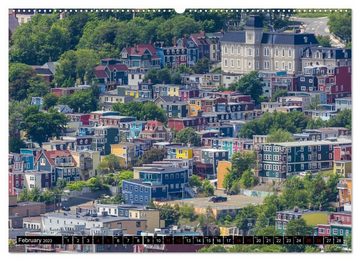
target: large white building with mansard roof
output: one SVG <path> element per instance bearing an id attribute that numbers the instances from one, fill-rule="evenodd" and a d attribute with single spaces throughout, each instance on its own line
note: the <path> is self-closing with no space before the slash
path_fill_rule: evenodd
<path id="1" fill-rule="evenodd" d="M 243 31 L 231 32 L 225 33 L 221 40 L 221 68 L 224 74 L 246 74 L 254 70 L 269 71 L 286 71 L 289 73 L 296 73 L 301 72 L 301 57 L 305 48 L 317 46 L 318 42 L 314 34 L 296 33 L 292 33 L 264 32 L 262 20 L 259 16 L 250 16 Z"/>

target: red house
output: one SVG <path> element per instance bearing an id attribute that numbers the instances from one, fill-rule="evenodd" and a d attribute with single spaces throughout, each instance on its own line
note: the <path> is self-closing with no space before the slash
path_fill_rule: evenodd
<path id="1" fill-rule="evenodd" d="M 333 149 L 334 157 L 334 161 L 340 161 L 351 160 L 352 158 L 352 145 L 350 144 L 346 144 L 342 145 L 334 146 L 334 151 Z"/>
<path id="2" fill-rule="evenodd" d="M 344 66 L 342 67 L 328 68 L 327 74 L 318 76 L 318 84 L 319 90 L 327 93 L 327 103 L 334 103 L 336 98 L 348 97 L 351 96 L 351 66 Z"/>

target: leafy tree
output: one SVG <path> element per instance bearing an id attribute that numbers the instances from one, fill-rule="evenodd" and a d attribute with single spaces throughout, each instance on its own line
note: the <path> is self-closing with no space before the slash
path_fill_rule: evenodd
<path id="1" fill-rule="evenodd" d="M 272 102 L 276 102 L 280 96 L 281 97 L 282 97 L 287 95 L 288 91 L 283 89 L 279 89 L 275 91 L 272 96 L 271 99 Z"/>
<path id="2" fill-rule="evenodd" d="M 215 253 L 228 252 L 224 246 L 218 245 L 210 245 L 212 246 L 207 246 L 203 248 L 200 249 L 199 252 L 204 253 Z"/>
<path id="3" fill-rule="evenodd" d="M 267 142 L 285 142 L 294 141 L 293 135 L 289 132 L 281 129 L 276 129 L 278 130 L 272 130 L 269 134 L 267 138 Z"/>
<path id="4" fill-rule="evenodd" d="M 137 165 L 139 165 L 151 163 L 155 161 L 160 161 L 165 158 L 166 154 L 166 150 L 164 149 L 152 148 L 149 150 L 145 151 L 145 152 L 142 157 L 138 160 Z"/>
<path id="5" fill-rule="evenodd" d="M 209 180 L 204 180 L 201 187 L 200 192 L 201 193 L 203 193 L 205 197 L 213 196 L 214 194 L 214 190 L 215 190 L 213 185 L 211 184 Z"/>
<path id="6" fill-rule="evenodd" d="M 331 127 L 344 127 L 349 129 L 350 130 L 351 130 L 352 122 L 351 117 L 352 111 L 348 109 L 346 109 L 339 112 L 334 116 L 336 117 L 330 118 L 330 120 L 328 122 L 328 126 Z"/>
<path id="7" fill-rule="evenodd" d="M 260 96 L 261 96 L 263 92 L 262 87 L 263 87 L 263 83 L 261 79 L 256 71 L 254 71 L 248 74 L 247 74 L 240 78 L 237 82 L 233 83 L 230 87 L 231 90 L 235 90 L 238 91 L 243 94 L 250 95 L 257 105 L 260 101 Z"/>
<path id="8" fill-rule="evenodd" d="M 252 172 L 248 169 L 243 172 L 241 177 L 240 179 L 240 183 L 242 187 L 246 188 L 250 188 L 256 185 L 258 181 L 257 180 L 257 179 Z"/>
<path id="9" fill-rule="evenodd" d="M 28 97 L 35 96 L 43 96 L 49 91 L 47 86 L 42 78 L 36 75 L 35 71 L 29 66 L 25 64 L 19 63 L 10 63 L 9 70 L 9 96 L 11 100 L 19 100 L 17 101 L 23 100 Z"/>
<path id="10" fill-rule="evenodd" d="M 244 207 L 240 213 L 236 215 L 235 219 L 235 223 L 237 227 L 243 231 L 244 235 L 245 235 L 250 231 L 248 230 L 252 229 L 255 224 L 257 216 L 257 214 L 256 207 L 252 205 L 247 205 L 249 206 Z"/>
<path id="11" fill-rule="evenodd" d="M 79 49 L 75 51 L 70 50 L 62 54 L 59 60 L 56 71 L 55 78 L 56 84 L 59 86 L 65 86 L 63 87 L 73 86 L 76 82 L 85 83 L 89 83 L 95 78 L 94 72 L 94 68 L 98 63 L 100 58 L 96 51 L 89 49 Z"/>
<path id="12" fill-rule="evenodd" d="M 329 19 L 328 24 L 330 32 L 333 33 L 347 42 L 351 42 L 352 32 L 352 28 L 351 23 L 352 17 L 352 13 L 353 12 L 350 11 L 346 12 L 340 12 L 332 13 L 329 15 Z"/>
<path id="13" fill-rule="evenodd" d="M 59 104 L 62 104 L 67 105 L 76 112 L 85 113 L 91 112 L 96 110 L 98 106 L 98 101 L 97 96 L 94 89 L 92 88 L 93 89 L 77 91 L 68 96 L 62 96 L 58 101 Z"/>
<path id="14" fill-rule="evenodd" d="M 324 250 L 326 252 L 334 253 L 335 252 L 342 252 L 342 250 L 341 246 L 337 245 L 325 245 Z"/>
<path id="15" fill-rule="evenodd" d="M 57 103 L 59 99 L 57 96 L 51 93 L 46 94 L 43 98 L 43 109 L 47 110 L 48 109 L 54 107 Z"/>
<path id="16" fill-rule="evenodd" d="M 199 60 L 198 60 L 194 67 L 193 68 L 194 73 L 200 74 L 204 74 L 209 72 L 210 66 L 210 60 L 208 58 L 204 58 Z"/>
<path id="17" fill-rule="evenodd" d="M 252 138 L 253 135 L 267 135 L 271 130 L 275 129 L 282 129 L 287 131 L 291 133 L 295 133 L 300 132 L 307 127 L 307 126 L 311 118 L 304 116 L 306 115 L 302 112 L 297 111 L 293 111 L 288 113 L 279 112 L 269 113 L 264 113 L 262 117 L 251 121 L 246 123 L 240 130 L 239 135 L 241 137 L 248 138 Z"/>
<path id="18" fill-rule="evenodd" d="M 9 152 L 18 153 L 19 153 L 21 148 L 24 148 L 26 144 L 20 138 L 12 136 L 9 136 Z"/>
<path id="19" fill-rule="evenodd" d="M 198 178 L 200 177 L 196 175 L 192 175 L 189 179 L 189 185 L 192 187 L 201 187 L 202 183 L 200 178 Z"/>
<path id="20" fill-rule="evenodd" d="M 171 225 L 175 225 L 178 223 L 180 215 L 179 212 L 179 210 L 167 204 L 162 205 L 157 208 L 160 210 L 160 218 L 161 220 L 165 220 L 165 226 L 167 227 Z"/>
<path id="21" fill-rule="evenodd" d="M 74 86 L 76 79 L 76 70 L 75 70 L 77 63 L 77 58 L 76 53 L 74 50 L 70 50 L 62 54 L 58 62 L 55 75 L 54 80 L 57 86 L 68 86 L 66 87 Z"/>
<path id="22" fill-rule="evenodd" d="M 33 142 L 37 142 L 40 146 L 44 141 L 48 141 L 50 137 L 59 137 L 65 127 L 67 123 L 67 119 L 65 115 L 58 112 L 54 110 L 50 110 L 47 112 L 38 111 L 40 110 L 35 106 L 31 106 L 27 108 L 24 114 L 24 121 L 21 125 L 21 129 L 25 131 L 28 138 L 30 138 Z"/>
<path id="23" fill-rule="evenodd" d="M 288 236 L 301 236 L 312 235 L 313 233 L 312 228 L 308 226 L 307 225 L 303 218 L 299 218 L 301 219 L 294 219 L 289 221 L 286 227 L 285 235 Z M 304 252 L 305 250 L 305 245 L 303 244 L 289 244 L 291 245 L 286 245 L 288 252 Z"/>
<path id="24" fill-rule="evenodd" d="M 231 160 L 232 164 L 232 172 L 233 172 L 237 173 L 239 177 L 240 177 L 242 173 L 246 170 L 250 170 L 254 168 L 256 161 L 256 154 L 253 152 L 236 152 L 238 153 L 234 153 Z"/>
<path id="25" fill-rule="evenodd" d="M 330 36 L 326 35 L 326 36 L 321 35 L 317 35 L 316 37 L 318 41 L 320 46 L 327 47 L 331 47 L 331 41 Z"/>
<path id="26" fill-rule="evenodd" d="M 192 205 L 184 204 L 179 207 L 179 213 L 181 218 L 185 218 L 190 220 L 190 221 L 194 220 L 196 216 L 194 211 L 194 207 Z"/>
<path id="27" fill-rule="evenodd" d="M 40 65 L 50 61 L 56 61 L 62 53 L 70 48 L 70 40 L 71 38 L 68 30 L 62 26 L 57 13 L 45 15 L 39 14 L 33 16 L 30 22 L 20 25 L 12 36 L 12 45 L 10 49 L 10 62 L 19 62 L 34 65 Z"/>
<path id="28" fill-rule="evenodd" d="M 105 156 L 98 166 L 98 168 L 99 172 L 104 173 L 113 173 L 121 168 L 120 165 L 120 161 L 119 157 L 118 157 L 113 154 L 108 154 L 110 155 Z"/>
<path id="29" fill-rule="evenodd" d="M 117 174 L 115 178 L 117 181 L 119 186 L 121 187 L 122 185 L 122 181 L 125 180 L 133 179 L 134 176 L 133 171 L 124 170 L 124 171 L 119 172 L 118 175 Z"/>
<path id="30" fill-rule="evenodd" d="M 139 120 L 157 120 L 161 122 L 166 122 L 167 118 L 164 110 L 156 106 L 156 104 L 152 102 L 147 102 L 143 103 L 137 102 L 130 102 L 125 104 L 123 103 L 117 103 L 113 105 L 112 110 L 120 112 L 121 115 L 128 116 L 134 116 Z"/>
<path id="31" fill-rule="evenodd" d="M 190 128 L 185 128 L 176 133 L 175 140 L 175 142 L 179 142 L 185 144 L 189 144 L 195 146 L 199 146 L 201 145 L 201 141 L 200 137 L 196 132 L 194 129 L 189 127 Z"/>

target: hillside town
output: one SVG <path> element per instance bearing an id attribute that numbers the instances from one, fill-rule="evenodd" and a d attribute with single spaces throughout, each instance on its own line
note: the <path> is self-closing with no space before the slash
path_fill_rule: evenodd
<path id="1" fill-rule="evenodd" d="M 329 14 L 328 21 L 331 37 L 309 32 L 301 22 L 296 22 L 296 13 L 288 17 L 253 13 L 215 14 L 125 14 L 48 12 L 21 10 L 9 10 L 9 144 L 8 167 L 9 221 L 9 251 L 14 252 L 347 252 L 351 251 L 352 201 L 351 77 L 352 73 L 351 27 L 349 38 L 345 33 L 336 31 L 336 22 L 350 14 Z M 343 236 L 345 242 L 340 245 L 255 245 L 157 244 L 153 242 L 141 244 L 90 244 L 20 245 L 16 243 L 16 236 L 70 236 L 277 236 Z M 341 46 L 333 44 L 331 39 L 341 39 Z"/>

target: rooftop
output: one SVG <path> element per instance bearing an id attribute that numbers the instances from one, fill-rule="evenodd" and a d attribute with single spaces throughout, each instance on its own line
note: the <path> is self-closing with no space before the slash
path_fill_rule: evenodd
<path id="1" fill-rule="evenodd" d="M 333 144 L 336 145 L 350 143 L 352 143 L 352 140 L 348 139 L 340 138 L 335 141 L 328 140 L 314 141 L 298 141 L 288 142 L 270 143 L 265 143 L 262 145 L 270 144 L 282 146 L 292 147 L 303 146 L 308 146 L 327 145 Z"/>

